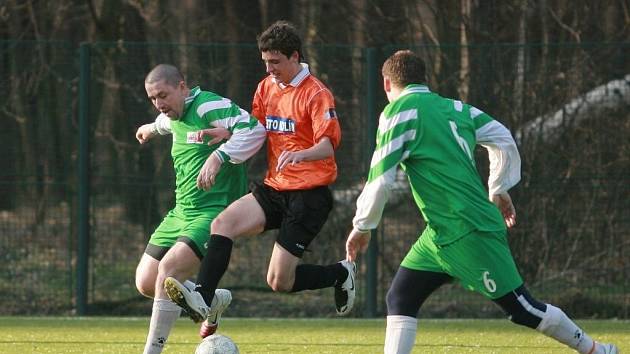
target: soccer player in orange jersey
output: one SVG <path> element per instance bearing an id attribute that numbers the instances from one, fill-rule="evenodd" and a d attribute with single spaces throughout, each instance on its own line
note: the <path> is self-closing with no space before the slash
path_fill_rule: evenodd
<path id="1" fill-rule="evenodd" d="M 301 41 L 293 25 L 285 21 L 279 21 L 273 24 L 258 37 L 258 45 L 268 76 L 259 83 L 253 101 L 252 114 L 266 127 L 268 170 L 263 183 L 256 184 L 252 192 L 234 202 L 212 222 L 207 254 L 201 265 L 195 291 L 191 291 L 172 278 L 168 278 L 165 283 L 169 296 L 186 310 L 208 315 L 199 332 L 204 337 L 215 332 L 218 316 L 209 308 L 219 281 L 227 269 L 234 240 L 240 237 L 257 235 L 266 230 L 279 229 L 267 272 L 267 283 L 276 292 L 294 292 L 334 287 L 336 311 L 340 315 L 345 315 L 352 309 L 355 295 L 355 264 L 345 260 L 329 265 L 300 264 L 301 257 L 324 224 L 332 207 L 333 202 L 329 185 L 335 181 L 337 174 L 334 152 L 340 143 L 341 134 L 333 96 L 326 86 L 310 73 L 308 65 L 301 62 Z"/>

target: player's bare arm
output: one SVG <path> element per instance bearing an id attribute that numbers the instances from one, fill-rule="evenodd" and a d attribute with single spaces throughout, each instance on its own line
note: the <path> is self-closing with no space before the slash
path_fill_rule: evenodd
<path id="1" fill-rule="evenodd" d="M 214 185 L 216 175 L 218 174 L 221 167 L 222 161 L 217 157 L 215 153 L 212 153 L 207 159 L 201 169 L 197 178 L 197 188 L 207 191 Z"/>
<path id="2" fill-rule="evenodd" d="M 208 141 L 207 145 L 213 145 L 222 141 L 223 140 L 228 140 L 232 135 L 230 131 L 222 127 L 204 129 L 197 132 L 197 139 L 202 141 L 205 136 L 212 138 Z"/>
<path id="3" fill-rule="evenodd" d="M 284 150 L 280 155 L 278 159 L 278 164 L 275 171 L 280 171 L 288 164 L 294 164 L 303 161 L 312 161 L 325 159 L 334 155 L 334 149 L 329 137 L 323 137 L 318 143 L 308 149 L 297 151 L 290 151 Z"/>
<path id="4" fill-rule="evenodd" d="M 490 199 L 499 209 L 504 218 L 506 225 L 511 228 L 516 224 L 516 214 L 515 209 L 510 196 L 507 192 L 498 194 L 492 195 Z"/>
<path id="5" fill-rule="evenodd" d="M 197 187 L 206 191 L 210 189 L 215 182 L 215 178 L 221 167 L 222 161 L 213 153 L 208 158 L 200 170 L 197 180 Z M 197 139 L 202 141 L 204 136 L 211 137 L 210 141 L 206 144 L 213 145 L 222 141 L 229 139 L 232 135 L 229 130 L 222 127 L 218 127 L 216 128 L 210 128 L 201 130 L 197 132 Z"/>
<path id="6" fill-rule="evenodd" d="M 135 136 L 137 140 L 138 140 L 140 144 L 144 144 L 146 143 L 158 133 L 155 131 L 154 124 L 145 124 L 138 128 L 138 129 Z"/>

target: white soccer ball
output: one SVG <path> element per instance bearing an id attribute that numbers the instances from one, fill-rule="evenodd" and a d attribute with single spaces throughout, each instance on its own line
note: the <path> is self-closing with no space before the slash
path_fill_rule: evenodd
<path id="1" fill-rule="evenodd" d="M 198 345 L 196 349 L 195 354 L 239 354 L 239 350 L 235 343 L 228 337 L 220 334 L 214 334 L 207 337 Z"/>

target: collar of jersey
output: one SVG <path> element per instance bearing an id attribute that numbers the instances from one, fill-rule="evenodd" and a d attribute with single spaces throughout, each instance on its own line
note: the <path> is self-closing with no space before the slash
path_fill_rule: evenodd
<path id="1" fill-rule="evenodd" d="M 183 116 L 185 115 L 188 109 L 194 100 L 201 92 L 201 90 L 199 86 L 197 86 L 192 89 L 191 90 L 189 94 L 185 99 L 184 104 L 184 109 L 182 115 Z"/>
<path id="2" fill-rule="evenodd" d="M 400 97 L 404 96 L 408 94 L 417 93 L 429 93 L 431 92 L 427 86 L 426 85 L 418 84 L 411 84 L 407 86 L 406 86 L 399 96 Z"/>
<path id="3" fill-rule="evenodd" d="M 277 84 L 283 89 L 289 86 L 297 87 L 309 74 L 310 76 L 310 72 L 308 64 L 304 63 L 300 63 L 300 64 L 302 68 L 291 81 L 288 85 L 282 84 L 284 83 L 279 82 L 274 78 L 272 78 L 272 81 Z"/>

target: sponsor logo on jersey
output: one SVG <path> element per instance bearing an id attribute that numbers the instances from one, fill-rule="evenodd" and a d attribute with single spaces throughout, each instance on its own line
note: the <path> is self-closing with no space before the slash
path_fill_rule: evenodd
<path id="1" fill-rule="evenodd" d="M 336 112 L 334 108 L 329 108 L 325 114 L 325 119 L 333 119 L 337 118 L 337 116 Z"/>
<path id="2" fill-rule="evenodd" d="M 295 122 L 293 119 L 274 116 L 266 116 L 266 130 L 271 132 L 286 133 L 295 133 Z"/>
<path id="3" fill-rule="evenodd" d="M 187 132 L 187 143 L 192 144 L 203 144 L 203 139 L 200 137 L 198 137 L 198 134 L 195 130 L 194 132 Z"/>

